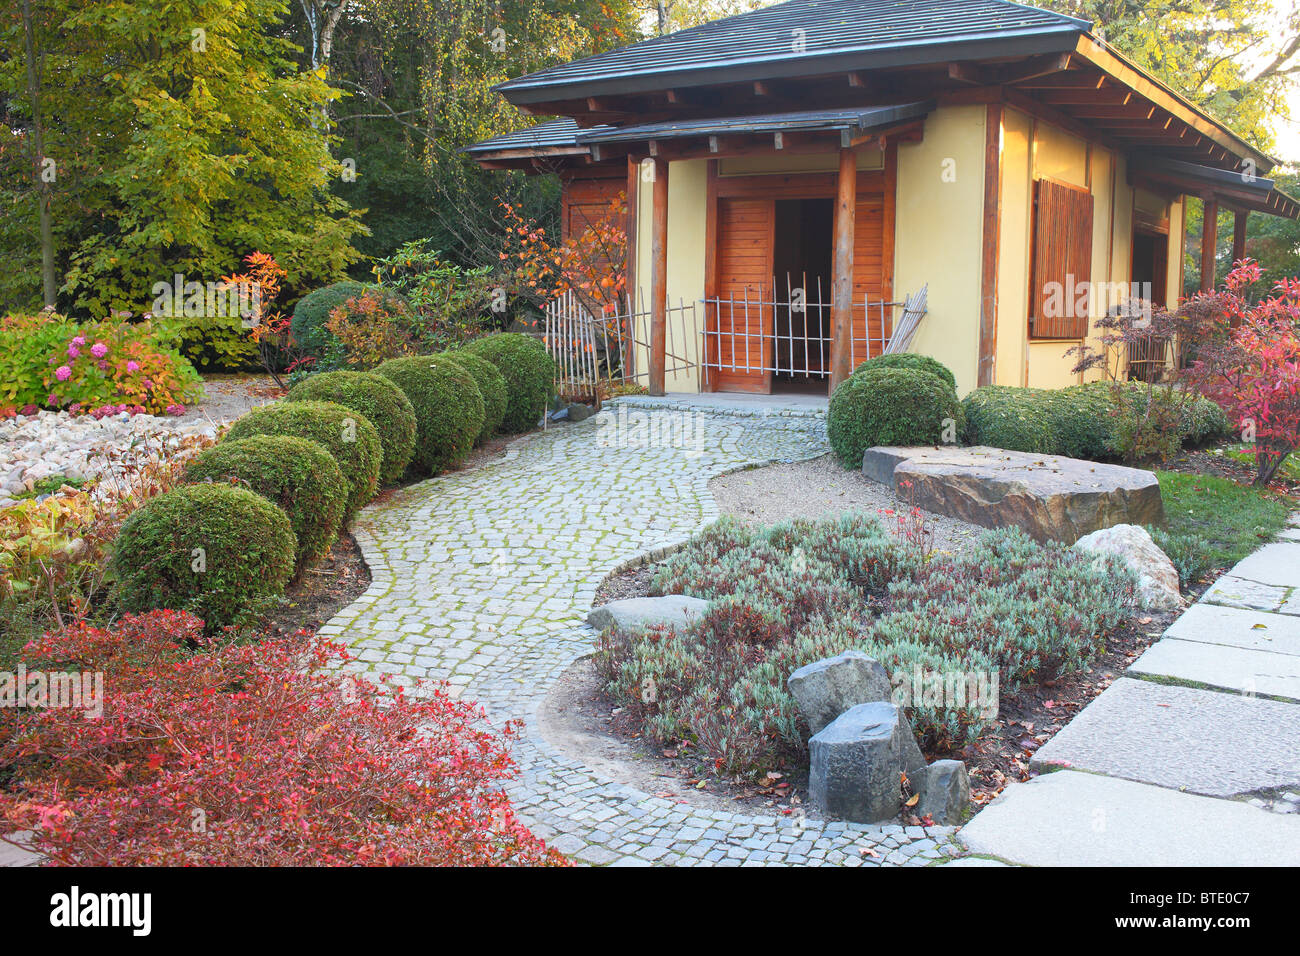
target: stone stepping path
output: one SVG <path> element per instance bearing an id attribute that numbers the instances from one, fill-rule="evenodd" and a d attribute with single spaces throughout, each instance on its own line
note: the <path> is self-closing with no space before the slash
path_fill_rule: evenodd
<path id="1" fill-rule="evenodd" d="M 1035 754 L 1031 764 L 1041 775 L 1025 784 L 1013 785 L 962 830 L 960 840 L 972 851 L 1016 863 L 1035 865 L 1295 865 L 1300 859 L 1300 619 L 1300 544 L 1285 540 L 1259 548 L 1216 582 L 1136 663 Z"/>
<path id="2" fill-rule="evenodd" d="M 627 786 L 552 745 L 540 732 L 538 709 L 565 669 L 593 650 L 597 634 L 584 622 L 600 583 L 611 571 L 678 545 L 719 516 L 707 486 L 710 478 L 737 468 L 820 456 L 828 450 L 822 410 L 781 407 L 770 414 L 754 406 L 732 408 L 660 401 L 653 404 L 613 401 L 596 417 L 516 441 L 502 460 L 414 485 L 361 512 L 354 531 L 373 576 L 368 591 L 320 630 L 354 649 L 360 669 L 393 674 L 408 685 L 424 679 L 447 680 L 457 692 L 484 705 L 493 721 L 523 720 L 523 732 L 513 752 L 521 772 L 506 788 L 524 823 L 578 862 L 602 865 L 926 865 L 956 853 L 950 827 L 869 826 L 698 808 Z"/>

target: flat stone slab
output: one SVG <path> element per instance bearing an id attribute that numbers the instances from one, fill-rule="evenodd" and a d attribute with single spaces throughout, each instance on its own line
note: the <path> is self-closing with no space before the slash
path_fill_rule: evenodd
<path id="1" fill-rule="evenodd" d="M 1145 525 L 1162 522 L 1164 514 L 1157 478 L 1150 471 L 1050 455 L 1036 455 L 984 446 L 907 447 L 882 446 L 866 450 L 862 469 L 866 476 L 900 488 L 905 481 L 911 484 L 904 494 L 924 509 L 991 528 L 1019 526 L 1038 540 L 1058 540 L 1070 543 L 1091 532 L 1119 524 Z"/>
<path id="2" fill-rule="evenodd" d="M 1273 613 L 1300 615 L 1300 603 L 1293 589 L 1283 586 L 1263 583 L 1229 574 L 1219 578 L 1199 599 L 1203 603 L 1235 608 Z"/>
<path id="3" fill-rule="evenodd" d="M 1284 654 L 1165 637 L 1150 647 L 1128 670 L 1131 675 L 1173 679 L 1180 683 L 1200 685 L 1241 694 L 1253 694 L 1281 698 L 1300 703 L 1300 657 Z"/>
<path id="4" fill-rule="evenodd" d="M 681 628 L 687 626 L 704 614 L 708 607 L 708 602 L 698 598 L 682 595 L 663 595 L 665 596 L 632 598 L 613 601 L 593 608 L 588 615 L 588 624 L 598 631 L 616 625 L 625 630 L 637 630 L 659 625 L 664 625 Z"/>
<path id="5" fill-rule="evenodd" d="M 1198 642 L 1287 655 L 1300 656 L 1300 621 L 1292 617 L 1203 603 L 1193 605 L 1166 630 L 1164 638 Z"/>
<path id="6" fill-rule="evenodd" d="M 1083 770 L 1210 796 L 1227 797 L 1263 789 L 1300 786 L 1300 705 L 1129 678 L 1119 678 L 1033 756 L 1030 767 L 1039 771 L 1061 768 Z"/>
<path id="7" fill-rule="evenodd" d="M 1277 814 L 1236 801 L 1221 800 L 1088 773 L 1061 771 L 1012 785 L 959 832 L 958 839 L 974 853 L 988 854 L 1015 863 L 1040 866 L 1178 866 L 1183 867 L 1294 866 L 1300 858 L 1300 815 Z"/>
<path id="8" fill-rule="evenodd" d="M 1237 563 L 1228 573 L 1236 578 L 1242 578 L 1268 585 L 1290 588 L 1300 588 L 1300 543 L 1275 542 L 1265 545 Z"/>

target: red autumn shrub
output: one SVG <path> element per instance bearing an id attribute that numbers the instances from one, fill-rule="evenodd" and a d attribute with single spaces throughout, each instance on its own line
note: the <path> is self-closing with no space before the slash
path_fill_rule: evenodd
<path id="1" fill-rule="evenodd" d="M 567 861 L 519 824 L 499 783 L 515 771 L 506 749 L 517 728 L 494 732 L 477 706 L 454 700 L 439 689 L 417 699 L 395 686 L 340 676 L 335 668 L 348 658 L 342 648 L 311 637 L 246 644 L 202 636 L 202 621 L 186 613 L 163 610 L 124 619 L 113 631 L 82 625 L 27 645 L 27 667 L 104 673 L 103 717 L 94 720 L 73 709 L 27 710 L 8 741 L 0 745 L 0 764 L 16 775 L 0 797 L 0 832 L 32 829 L 31 847 L 57 865 L 562 865 Z"/>
<path id="2" fill-rule="evenodd" d="M 1300 442 L 1300 278 L 1286 278 L 1276 283 L 1269 298 L 1251 304 L 1246 293 L 1262 274 L 1259 265 L 1247 258 L 1237 263 L 1226 279 L 1223 290 L 1206 299 L 1213 304 L 1219 334 L 1198 351 L 1191 376 L 1202 392 L 1219 404 L 1247 442 L 1252 442 L 1256 465 L 1256 484 L 1267 484 Z"/>

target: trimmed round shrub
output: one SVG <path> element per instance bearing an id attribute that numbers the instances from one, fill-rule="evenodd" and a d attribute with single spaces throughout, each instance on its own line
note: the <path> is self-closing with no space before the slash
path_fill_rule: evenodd
<path id="1" fill-rule="evenodd" d="M 482 429 L 484 420 L 484 402 L 474 379 L 464 367 L 443 356 L 423 356 L 392 359 L 381 364 L 374 372 L 389 379 L 404 392 L 414 408 L 417 426 L 415 449 L 409 470 L 416 475 L 433 475 L 461 463 L 469 452 Z"/>
<path id="2" fill-rule="evenodd" d="M 333 456 L 317 442 L 289 435 L 255 435 L 248 438 L 225 442 L 205 450 L 189 463 L 186 469 L 186 480 L 193 483 L 210 482 L 230 484 L 234 481 L 279 506 L 288 516 L 297 541 L 296 565 L 298 569 L 327 553 L 337 536 L 347 502 L 348 484 Z"/>
<path id="3" fill-rule="evenodd" d="M 846 467 L 859 468 L 866 448 L 879 445 L 927 445 L 940 443 L 949 424 L 960 434 L 962 426 L 962 409 L 953 390 L 946 381 L 928 372 L 903 368 L 885 368 L 865 371 L 851 376 L 836 388 L 830 399 L 827 423 L 828 436 L 833 452 Z"/>
<path id="4" fill-rule="evenodd" d="M 976 388 L 962 402 L 965 419 L 965 440 L 971 445 L 986 445 L 1003 449 L 1043 454 L 1049 453 L 1054 441 L 1049 420 L 1043 412 L 1044 398 L 1048 393 L 1040 389 L 993 385 Z"/>
<path id="5" fill-rule="evenodd" d="M 287 396 L 287 401 L 325 401 L 337 403 L 358 412 L 371 422 L 379 434 L 383 455 L 380 473 L 380 484 L 387 485 L 396 482 L 408 466 L 414 451 L 416 436 L 416 419 L 413 406 L 401 389 L 387 378 L 379 374 L 347 371 L 335 371 L 314 375 L 293 386 Z"/>
<path id="6" fill-rule="evenodd" d="M 911 353 L 890 353 L 872 358 L 858 365 L 853 374 L 871 369 L 890 368 L 907 368 L 928 372 L 942 378 L 955 391 L 956 383 L 954 374 L 943 364 L 929 356 Z"/>
<path id="7" fill-rule="evenodd" d="M 317 442 L 333 456 L 348 484 L 348 492 L 343 521 L 347 522 L 358 508 L 369 502 L 377 491 L 382 449 L 378 433 L 369 420 L 351 408 L 333 402 L 313 401 L 282 401 L 253 409 L 235 422 L 223 441 L 234 441 L 258 435 L 290 435 Z"/>
<path id="8" fill-rule="evenodd" d="M 464 350 L 481 356 L 494 364 L 505 379 L 507 386 L 507 409 L 500 426 L 502 431 L 509 433 L 523 432 L 536 427 L 545 409 L 547 401 L 552 392 L 555 375 L 555 365 L 542 343 L 533 337 L 518 333 L 500 333 L 470 342 Z"/>
<path id="9" fill-rule="evenodd" d="M 291 334 L 301 349 L 319 356 L 333 338 L 325 326 L 335 308 L 346 304 L 347 300 L 368 292 L 384 299 L 405 304 L 405 299 L 391 290 L 377 285 L 348 280 L 343 280 L 317 289 L 301 298 L 295 306 L 291 321 Z"/>
<path id="10" fill-rule="evenodd" d="M 161 608 L 188 611 L 203 619 L 209 631 L 251 620 L 281 596 L 293 573 L 297 543 L 288 517 L 279 507 L 250 490 L 226 484 L 183 485 L 148 501 L 125 521 L 114 544 L 112 567 L 117 580 L 117 600 L 125 612 L 138 612 Z"/>
<path id="11" fill-rule="evenodd" d="M 474 379 L 484 403 L 484 424 L 476 442 L 480 444 L 487 440 L 500 426 L 508 408 L 508 390 L 505 378 L 493 363 L 479 355 L 465 351 L 451 351 L 443 354 L 463 367 Z"/>

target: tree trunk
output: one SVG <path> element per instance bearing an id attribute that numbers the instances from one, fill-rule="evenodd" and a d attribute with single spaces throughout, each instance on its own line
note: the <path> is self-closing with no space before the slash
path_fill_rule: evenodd
<path id="1" fill-rule="evenodd" d="M 30 0 L 23 0 L 23 17 L 26 63 L 27 88 L 32 114 L 32 140 L 34 157 L 34 184 L 38 200 L 42 283 L 44 306 L 51 307 L 56 306 L 57 290 L 51 211 L 51 184 L 43 179 L 44 150 L 43 125 L 40 102 L 40 78 L 35 46 L 35 33 Z"/>

